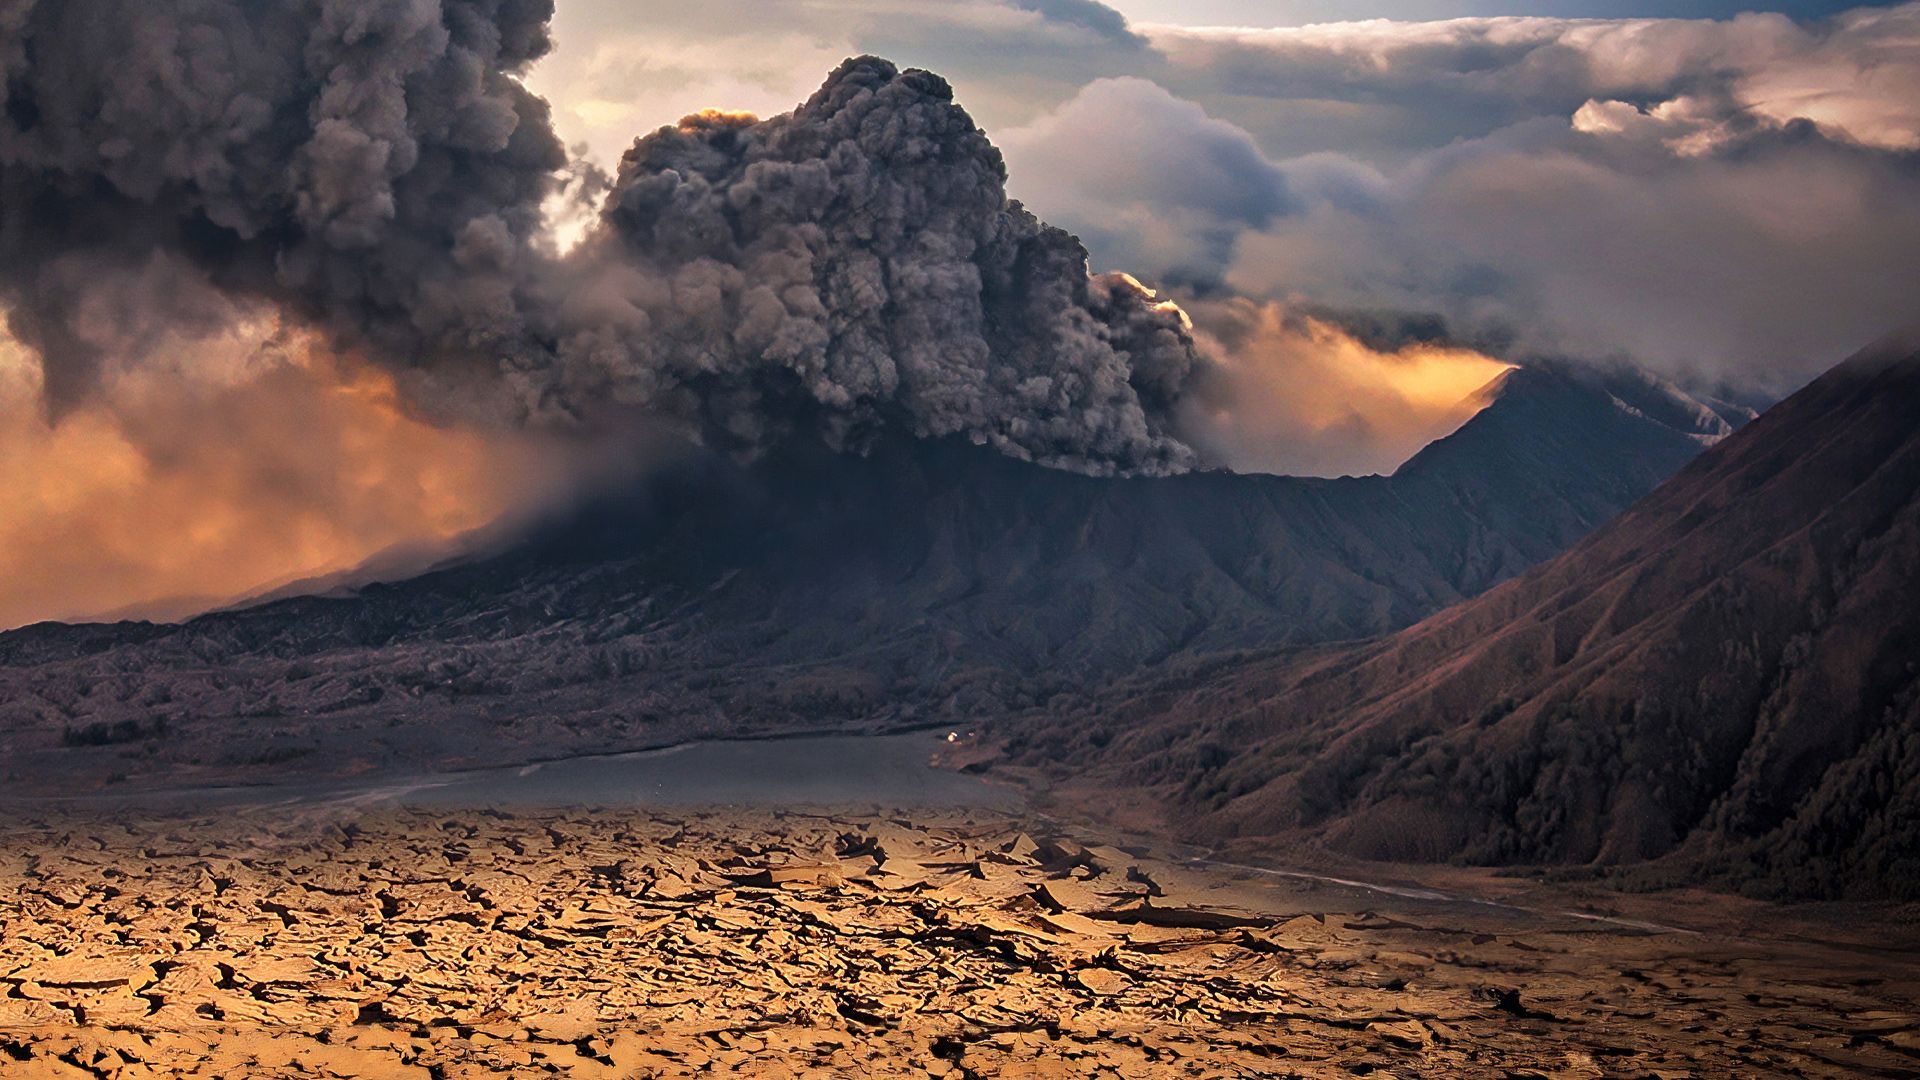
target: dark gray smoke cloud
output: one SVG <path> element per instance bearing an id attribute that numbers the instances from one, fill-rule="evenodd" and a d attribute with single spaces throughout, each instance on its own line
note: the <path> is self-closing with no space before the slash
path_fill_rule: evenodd
<path id="1" fill-rule="evenodd" d="M 266 301 L 357 345 L 406 361 L 475 362 L 521 334 L 514 295 L 565 156 L 549 125 L 546 105 L 512 79 L 547 49 L 548 0 L 89 0 L 0 0 L 0 292 L 14 333 L 42 353 L 50 404 L 57 410 L 87 392 L 102 363 L 140 352 L 139 328 L 176 317 L 208 319 L 220 314 L 209 292 Z M 93 289 L 143 274 L 168 284 L 100 311 Z"/>
<path id="2" fill-rule="evenodd" d="M 104 364 L 137 360 L 149 341 L 269 308 L 401 370 L 423 410 L 500 409 L 534 419 L 579 418 L 610 402 L 671 421 L 706 439 L 749 453 L 800 431 L 856 448 L 889 426 L 924 436 L 962 435 L 1020 457 L 1092 472 L 1169 472 L 1190 466 L 1194 452 L 1167 431 L 1166 419 L 1196 361 L 1185 318 L 1121 275 L 1089 276 L 1082 245 L 1005 199 L 1002 159 L 937 77 L 868 58 L 848 62 L 795 114 L 764 120 L 700 117 L 642 138 L 624 160 L 596 228 L 564 257 L 545 244 L 541 208 L 573 175 L 543 103 L 515 79 L 546 50 L 551 0 L 94 0 L 0 0 L 0 298 L 13 333 L 41 354 L 49 404 L 56 412 L 87 394 Z"/>
<path id="3" fill-rule="evenodd" d="M 848 62 L 796 112 L 761 122 L 725 114 L 694 118 L 641 139 L 624 158 L 597 232 L 571 260 L 556 307 L 560 363 L 529 372 L 531 384 L 572 401 L 610 396 L 680 416 L 693 411 L 748 444 L 764 443 L 805 416 L 835 445 L 855 442 L 896 417 L 921 436 L 969 435 L 1017 456 L 1083 469 L 1161 472 L 1190 465 L 1191 454 L 1160 423 L 1196 361 L 1184 317 L 1121 275 L 1088 276 L 1084 247 L 1005 198 L 1002 159 L 936 76 L 867 58 Z"/>

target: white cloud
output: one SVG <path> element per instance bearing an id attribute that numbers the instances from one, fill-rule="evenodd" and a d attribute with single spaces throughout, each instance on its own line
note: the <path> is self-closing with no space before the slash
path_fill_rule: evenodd
<path id="1" fill-rule="evenodd" d="M 1437 310 L 1465 325 L 1498 321 L 1517 330 L 1521 347 L 1592 354 L 1621 353 L 1665 369 L 1753 381 L 1782 389 L 1810 376 L 1862 343 L 1913 318 L 1913 297 L 1920 294 L 1920 269 L 1908 255 L 1920 242 L 1920 170 L 1908 159 L 1786 131 L 1765 131 L 1705 150 L 1673 145 L 1666 124 L 1651 116 L 1617 131 L 1536 127 L 1452 148 L 1395 177 L 1381 204 L 1361 211 L 1325 203 L 1242 239 L 1229 284 L 1255 294 L 1305 295 L 1324 303 Z"/>
<path id="2" fill-rule="evenodd" d="M 528 84 L 554 104 L 557 128 L 570 143 L 586 142 L 601 165 L 610 165 L 636 137 L 706 107 L 769 115 L 787 110 L 805 98 L 842 59 L 866 52 L 949 77 L 974 115 L 991 130 L 1016 126 L 1071 97 L 1080 86 L 1102 76 L 1128 73 L 1153 61 L 1154 54 L 1115 11 L 1093 0 L 710 0 L 692 5 L 664 0 L 567 0 L 557 6 L 554 28 L 556 50 L 532 72 Z"/>
<path id="3" fill-rule="evenodd" d="M 1295 206 L 1283 171 L 1267 159 L 1246 131 L 1209 117 L 1198 105 L 1177 98 L 1149 80 L 1130 78 L 1096 80 L 1061 108 L 1029 126 L 996 136 L 1008 160 L 1014 195 L 1031 195 L 1028 201 L 1043 218 L 1073 229 L 1098 248 L 1108 269 L 1152 264 L 1160 277 L 1213 278 L 1231 259 L 1234 244 L 1242 233 L 1263 228 Z"/>
<path id="4" fill-rule="evenodd" d="M 1155 278 L 1219 283 L 1249 295 L 1341 306 L 1441 312 L 1461 328 L 1502 327 L 1520 349 L 1626 355 L 1668 370 L 1787 388 L 1912 315 L 1920 268 L 1908 254 L 1920 241 L 1920 3 L 1807 25 L 1769 14 L 1714 21 L 1491 18 L 1424 24 L 1373 22 L 1255 31 L 1146 30 L 1169 60 L 1158 85 L 1137 79 L 1100 83 L 1008 140 L 1015 186 L 1051 217 L 1082 232 L 1100 260 Z M 1224 117 L 1249 103 L 1347 102 L 1386 141 L 1359 152 L 1276 153 L 1317 143 L 1247 131 Z M 1247 190 L 1284 192 L 1258 215 L 1245 212 Z"/>
<path id="5" fill-rule="evenodd" d="M 1357 108 L 1375 144 L 1363 148 L 1378 158 L 1433 147 L 1459 137 L 1477 137 L 1530 118 L 1568 115 L 1590 99 L 1652 105 L 1684 97 L 1716 100 L 1723 108 L 1778 122 L 1807 118 L 1871 146 L 1908 149 L 1920 142 L 1920 4 L 1856 10 L 1827 21 L 1803 24 L 1780 14 L 1747 14 L 1724 20 L 1632 19 L 1474 18 L 1418 23 L 1377 20 L 1273 29 L 1143 28 L 1167 60 L 1165 85 L 1255 132 L 1271 153 L 1286 155 L 1315 149 L 1354 150 L 1340 131 L 1310 124 L 1305 138 L 1285 126 L 1306 105 L 1337 101 Z"/>

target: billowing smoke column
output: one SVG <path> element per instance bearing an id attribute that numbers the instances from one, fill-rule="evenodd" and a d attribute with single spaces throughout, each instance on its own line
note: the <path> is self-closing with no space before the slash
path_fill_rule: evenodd
<path id="1" fill-rule="evenodd" d="M 0 0 L 0 294 L 15 334 L 41 353 L 51 405 L 57 410 L 87 392 L 103 360 L 139 353 L 145 337 L 179 322 L 223 318 L 222 296 L 263 300 L 348 342 L 399 362 L 471 360 L 525 344 L 518 290 L 530 272 L 541 209 L 566 161 L 543 104 L 511 78 L 546 51 L 551 3 L 536 0 Z"/>
<path id="2" fill-rule="evenodd" d="M 1182 315 L 1118 274 L 1089 279 L 1083 246 L 1006 199 L 1001 158 L 936 76 L 866 57 L 846 63 L 796 112 L 766 121 L 709 113 L 641 139 L 626 156 L 583 265 L 600 278 L 562 304 L 562 382 L 604 381 L 612 392 L 692 397 L 733 435 L 753 443 L 766 437 L 757 426 L 811 412 L 832 442 L 854 437 L 896 415 L 921 435 L 969 434 L 1016 454 L 1059 464 L 1161 471 L 1186 465 L 1189 453 L 1157 424 L 1195 363 Z"/>
<path id="3" fill-rule="evenodd" d="M 105 361 L 137 359 L 149 341 L 263 304 L 395 369 L 425 412 L 500 410 L 538 421 L 575 419 L 616 404 L 749 454 L 799 433 L 857 449 L 887 429 L 968 437 L 1020 457 L 1096 473 L 1162 473 L 1189 468 L 1195 456 L 1166 426 L 1197 359 L 1183 315 L 1122 275 L 1089 276 L 1082 245 L 1005 199 L 1002 159 L 937 77 L 870 58 L 849 61 L 796 113 L 767 120 L 707 114 L 640 139 L 624 160 L 595 227 L 563 256 L 544 240 L 541 207 L 561 190 L 571 168 L 541 102 L 514 78 L 546 51 L 549 0 L 0 0 L 0 295 L 14 334 L 40 352 L 53 410 L 84 396 Z"/>

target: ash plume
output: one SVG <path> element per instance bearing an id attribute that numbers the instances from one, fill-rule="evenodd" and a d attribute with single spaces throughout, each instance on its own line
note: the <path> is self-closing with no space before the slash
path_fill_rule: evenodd
<path id="1" fill-rule="evenodd" d="M 267 301 L 349 344 L 402 363 L 474 361 L 521 341 L 525 330 L 515 295 L 534 258 L 541 208 L 566 160 L 542 102 L 512 78 L 545 52 L 551 4 L 533 0 L 277 0 L 104 0 L 88 4 L 3 0 L 0 11 L 0 292 L 14 333 L 41 353 L 50 408 L 62 411 L 87 394 L 108 360 L 139 359 L 145 328 L 207 315 L 220 295 Z M 111 306 L 92 303 L 98 289 L 145 274 L 166 287 L 124 291 Z"/>
<path id="2" fill-rule="evenodd" d="M 1095 473 L 1165 473 L 1193 466 L 1196 454 L 1169 429 L 1173 407 L 1198 362 L 1184 315 L 1123 275 L 1089 275 L 1084 247 L 1006 198 L 1001 157 L 936 76 L 867 57 L 848 61 L 795 113 L 766 120 L 706 113 L 636 141 L 584 241 L 563 255 L 550 243 L 541 208 L 582 176 L 553 133 L 547 105 L 517 80 L 549 47 L 550 0 L 101 0 L 86 4 L 0 0 L 0 296 L 12 333 L 40 355 L 47 407 L 56 416 L 87 397 L 110 366 L 137 362 L 160 340 L 217 327 L 262 304 L 393 370 L 423 414 L 571 423 L 613 407 L 675 425 L 712 444 L 749 455 L 801 433 L 856 450 L 890 427 L 922 436 L 963 436 L 1022 458 Z"/>

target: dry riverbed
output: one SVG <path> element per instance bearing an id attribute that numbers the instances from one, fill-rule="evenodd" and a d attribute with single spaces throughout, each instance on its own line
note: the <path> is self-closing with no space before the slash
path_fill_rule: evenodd
<path id="1" fill-rule="evenodd" d="M 1895 939 L 1873 948 L 1732 933 L 1678 933 L 1197 866 L 1106 847 L 998 809 L 820 810 L 350 808 L 334 805 L 145 814 L 11 811 L 0 829 L 0 1077 L 250 1077 L 650 1077 L 702 1075 L 1178 1077 L 1182 1076 L 1663 1077 L 1912 1075 L 1920 1067 L 1915 958 Z"/>

